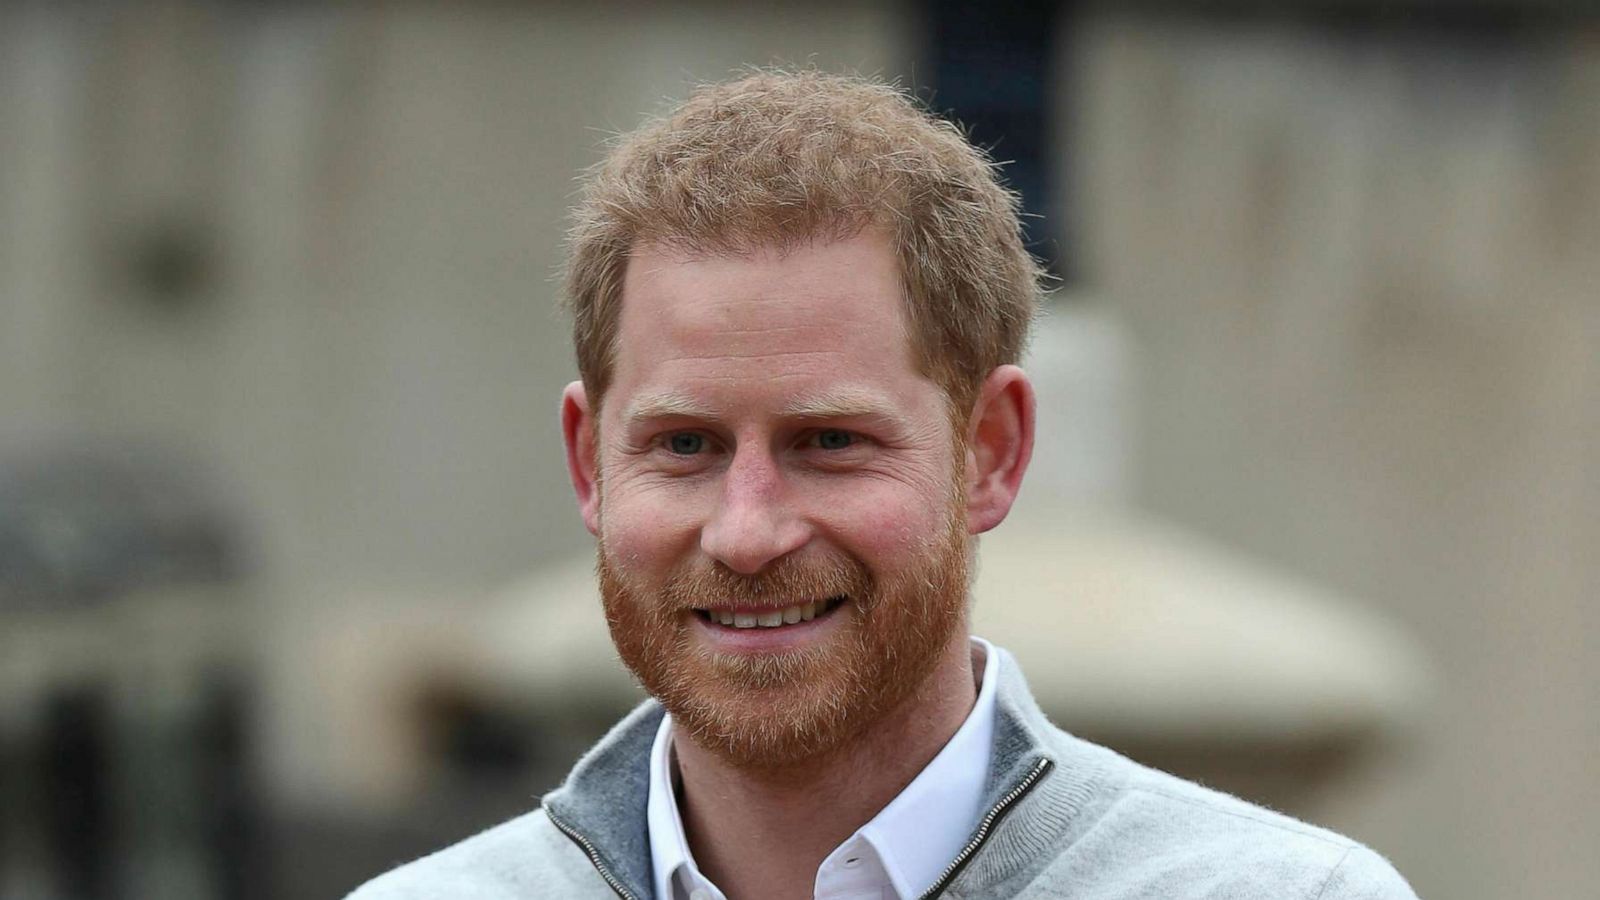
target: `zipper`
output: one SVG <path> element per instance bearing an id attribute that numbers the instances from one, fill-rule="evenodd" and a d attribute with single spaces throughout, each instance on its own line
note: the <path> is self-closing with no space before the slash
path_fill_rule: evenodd
<path id="1" fill-rule="evenodd" d="M 942 892 L 984 844 L 990 835 L 994 826 L 1010 807 L 1024 796 L 1054 765 L 1049 758 L 1040 758 L 1025 777 L 1006 794 L 983 816 L 973 836 L 946 868 L 934 885 L 920 896 L 918 900 L 930 900 Z"/>
<path id="2" fill-rule="evenodd" d="M 559 830 L 583 849 L 602 878 L 611 889 L 624 900 L 639 900 L 608 868 L 591 841 L 554 816 L 546 808 L 545 813 L 547 817 Z"/>

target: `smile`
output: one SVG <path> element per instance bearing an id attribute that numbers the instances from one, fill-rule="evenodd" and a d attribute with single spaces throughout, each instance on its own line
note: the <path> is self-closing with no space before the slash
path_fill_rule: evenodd
<path id="1" fill-rule="evenodd" d="M 704 621 L 740 629 L 759 628 L 775 628 L 812 620 L 824 616 L 842 604 L 848 598 L 840 596 L 783 607 L 743 608 L 726 607 L 699 609 L 693 611 Z"/>

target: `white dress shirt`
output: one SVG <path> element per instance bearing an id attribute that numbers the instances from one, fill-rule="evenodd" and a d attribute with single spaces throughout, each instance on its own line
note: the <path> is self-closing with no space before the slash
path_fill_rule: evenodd
<path id="1" fill-rule="evenodd" d="M 980 806 L 991 754 L 998 658 L 987 641 L 973 637 L 974 650 L 983 657 L 980 687 L 974 707 L 953 737 L 907 787 L 865 825 L 830 853 L 818 869 L 813 892 L 816 900 L 912 900 L 931 888 L 966 844 L 982 812 Z M 651 753 L 648 804 L 648 828 L 656 896 L 662 900 L 727 900 L 721 891 L 700 873 L 688 846 L 676 798 L 676 767 L 671 740 L 672 722 L 669 714 L 661 723 Z"/>

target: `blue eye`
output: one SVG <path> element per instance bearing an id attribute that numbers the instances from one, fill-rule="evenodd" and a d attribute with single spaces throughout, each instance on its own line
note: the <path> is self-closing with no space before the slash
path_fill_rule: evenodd
<path id="1" fill-rule="evenodd" d="M 856 439 L 850 432 L 839 430 L 826 430 L 818 433 L 816 437 L 817 445 L 824 450 L 842 450 L 854 444 Z"/>
<path id="2" fill-rule="evenodd" d="M 683 432 L 671 435 L 668 440 L 667 445 L 670 451 L 675 454 L 688 456 L 697 454 L 705 448 L 705 439 L 702 435 L 691 432 Z"/>

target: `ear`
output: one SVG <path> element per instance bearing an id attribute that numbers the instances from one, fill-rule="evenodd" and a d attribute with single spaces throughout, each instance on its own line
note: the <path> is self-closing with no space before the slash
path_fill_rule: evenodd
<path id="1" fill-rule="evenodd" d="M 597 445 L 598 423 L 593 416 L 583 384 L 575 380 L 564 388 L 561 405 L 561 425 L 568 471 L 577 497 L 579 510 L 586 526 L 592 534 L 599 535 L 599 490 L 597 460 Z"/>
<path id="2" fill-rule="evenodd" d="M 1035 429 L 1036 401 L 1031 382 L 1019 367 L 1005 364 L 992 371 L 981 386 L 969 423 L 967 437 L 967 516 L 969 533 L 976 535 L 995 528 L 1008 514 L 1017 496 L 1033 450 Z"/>

